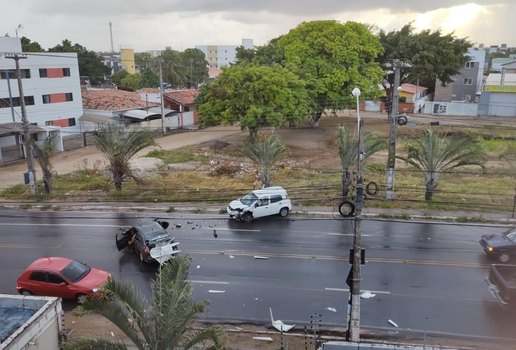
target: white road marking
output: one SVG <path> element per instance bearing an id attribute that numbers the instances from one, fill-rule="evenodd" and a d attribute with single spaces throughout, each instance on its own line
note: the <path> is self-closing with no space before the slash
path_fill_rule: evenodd
<path id="1" fill-rule="evenodd" d="M 220 281 L 210 281 L 194 280 L 190 280 L 191 283 L 209 284 L 215 284 L 224 285 L 228 285 L 229 283 L 230 282 Z"/>
<path id="2" fill-rule="evenodd" d="M 349 292 L 349 289 L 345 288 L 335 288 L 327 287 L 323 289 L 327 291 L 345 292 Z M 369 292 L 376 294 L 391 294 L 391 292 L 389 291 L 379 291 L 369 290 Z M 366 289 L 362 289 L 362 291 L 366 291 Z"/>
<path id="3" fill-rule="evenodd" d="M 225 292 L 225 290 L 209 290 L 209 293 L 218 294 L 226 293 Z"/>
<path id="4" fill-rule="evenodd" d="M 338 236 L 354 236 L 354 233 L 339 233 L 327 232 L 327 235 Z M 371 236 L 369 234 L 361 234 L 362 238 L 363 237 Z"/>
<path id="5" fill-rule="evenodd" d="M 216 227 L 215 229 L 218 231 L 233 231 L 252 232 L 260 232 L 263 230 L 255 229 L 234 229 L 230 228 Z M 213 227 L 204 227 L 203 225 L 202 229 L 212 230 L 215 228 Z"/>

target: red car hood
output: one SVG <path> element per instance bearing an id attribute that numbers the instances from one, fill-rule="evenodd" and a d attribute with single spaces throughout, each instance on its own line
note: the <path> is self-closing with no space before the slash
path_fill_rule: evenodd
<path id="1" fill-rule="evenodd" d="M 91 268 L 90 272 L 82 279 L 80 281 L 76 282 L 76 286 L 86 289 L 90 289 L 102 287 L 103 284 L 110 278 L 110 274 L 108 272 L 95 268 Z"/>

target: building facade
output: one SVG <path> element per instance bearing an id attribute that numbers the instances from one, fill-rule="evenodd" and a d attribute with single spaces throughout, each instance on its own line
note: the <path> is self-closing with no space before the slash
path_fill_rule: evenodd
<path id="1" fill-rule="evenodd" d="M 19 64 L 23 92 L 26 109 L 26 118 L 30 126 L 30 135 L 37 141 L 42 141 L 52 134 L 57 151 L 62 151 L 62 137 L 80 132 L 78 125 L 78 119 L 83 113 L 77 53 L 62 53 L 39 52 L 21 53 L 21 38 L 0 37 L 0 163 L 9 158 L 9 148 L 21 147 L 19 130 L 22 123 L 22 117 L 20 95 L 17 78 L 15 60 L 11 58 L 17 56 Z"/>
<path id="2" fill-rule="evenodd" d="M 210 69 L 223 67 L 228 66 L 236 61 L 236 50 L 239 46 L 233 45 L 210 45 L 204 46 L 200 45 L 195 47 L 203 52 L 208 63 L 208 68 Z M 253 48 L 253 39 L 242 39 L 242 43 L 240 46 L 243 46 L 245 49 L 249 49 Z"/>

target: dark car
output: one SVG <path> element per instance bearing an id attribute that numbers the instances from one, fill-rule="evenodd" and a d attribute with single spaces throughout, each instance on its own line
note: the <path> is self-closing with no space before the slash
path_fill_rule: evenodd
<path id="1" fill-rule="evenodd" d="M 92 268 L 81 262 L 72 259 L 60 257 L 42 257 L 31 263 L 19 277 L 17 281 L 17 291 L 23 295 L 31 295 L 52 296 L 75 300 L 79 302 L 84 302 L 88 296 L 91 296 L 99 290 L 110 277 L 110 273 L 96 268 Z"/>
<path id="2" fill-rule="evenodd" d="M 116 246 L 119 251 L 127 248 L 135 252 L 139 257 L 140 261 L 146 263 L 158 261 L 162 263 L 168 260 L 181 251 L 178 250 L 179 242 L 174 242 L 175 238 L 170 233 L 166 231 L 169 225 L 167 221 L 157 221 L 151 223 L 132 227 L 128 229 L 127 228 L 116 234 Z"/>
<path id="3" fill-rule="evenodd" d="M 480 243 L 487 255 L 497 258 L 501 263 L 506 263 L 516 256 L 516 226 L 502 233 L 488 234 L 481 236 Z"/>

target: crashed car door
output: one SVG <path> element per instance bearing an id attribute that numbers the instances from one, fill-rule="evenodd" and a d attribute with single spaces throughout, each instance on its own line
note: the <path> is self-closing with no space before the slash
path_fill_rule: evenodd
<path id="1" fill-rule="evenodd" d="M 117 233 L 116 236 L 116 246 L 118 251 L 120 251 L 127 247 L 131 238 L 131 234 L 130 231 L 132 230 L 128 230 L 126 231 L 122 231 Z"/>

